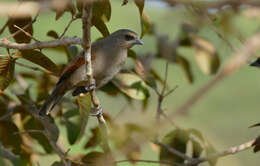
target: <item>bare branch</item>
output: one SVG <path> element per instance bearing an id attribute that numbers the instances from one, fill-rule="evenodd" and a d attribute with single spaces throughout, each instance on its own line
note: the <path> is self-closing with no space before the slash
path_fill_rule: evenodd
<path id="1" fill-rule="evenodd" d="M 61 39 L 65 34 L 69 28 L 72 23 L 73 22 L 77 19 L 79 18 L 74 16 L 73 16 L 65 28 L 63 33 L 60 35 L 59 39 Z"/>
<path id="2" fill-rule="evenodd" d="M 228 149 L 221 152 L 218 152 L 207 157 L 203 158 L 193 159 L 193 161 L 187 163 L 186 165 L 188 166 L 197 165 L 204 162 L 214 159 L 227 156 L 230 155 L 236 154 L 237 153 L 248 149 L 252 147 L 256 139 L 254 139 L 250 141 L 240 145 L 228 148 Z"/>
<path id="3" fill-rule="evenodd" d="M 164 164 L 172 166 L 185 166 L 183 164 L 168 162 L 170 161 L 166 161 L 160 160 L 162 161 L 148 160 L 138 160 L 130 159 L 128 160 L 121 160 L 114 162 L 117 163 L 132 162 L 136 162 L 151 163 L 155 163 Z"/>
<path id="4" fill-rule="evenodd" d="M 50 41 L 42 42 L 37 42 L 29 44 L 21 43 L 10 42 L 9 40 L 5 39 L 0 39 L 0 47 L 11 49 L 27 50 L 34 49 L 52 48 L 56 47 L 69 45 L 74 44 L 81 44 L 82 41 L 81 38 L 77 37 L 64 37 L 61 39 L 54 40 Z"/>
<path id="5" fill-rule="evenodd" d="M 91 60 L 91 29 L 92 11 L 93 3 L 88 3 L 85 1 L 84 0 L 83 5 L 82 23 L 83 33 L 82 46 L 84 50 L 87 63 L 87 75 L 89 83 L 89 84 L 93 84 L 95 81 L 93 77 L 92 67 Z M 100 108 L 101 112 L 98 113 L 97 116 L 102 136 L 102 147 L 104 151 L 106 154 L 110 154 L 111 151 L 108 142 L 107 129 L 106 122 L 102 114 L 102 108 L 99 100 L 96 94 L 95 90 L 94 90 L 90 92 L 92 102 L 94 106 L 94 108 Z"/>

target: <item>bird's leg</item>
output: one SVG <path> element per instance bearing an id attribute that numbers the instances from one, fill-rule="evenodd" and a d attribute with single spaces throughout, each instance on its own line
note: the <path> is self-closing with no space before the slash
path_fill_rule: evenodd
<path id="1" fill-rule="evenodd" d="M 102 115 L 103 114 L 103 110 L 101 105 L 97 105 L 99 106 L 93 107 L 90 109 L 90 116 L 94 116 L 97 117 Z"/>

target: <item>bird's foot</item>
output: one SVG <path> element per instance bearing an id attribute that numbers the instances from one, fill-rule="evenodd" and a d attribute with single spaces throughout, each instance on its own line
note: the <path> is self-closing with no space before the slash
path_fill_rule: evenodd
<path id="1" fill-rule="evenodd" d="M 96 90 L 96 86 L 95 83 L 93 83 L 87 86 L 80 86 L 75 89 L 72 94 L 72 96 L 77 96 L 81 93 L 87 93 L 94 90 L 95 88 Z"/>
<path id="2" fill-rule="evenodd" d="M 93 116 L 98 117 L 102 115 L 103 114 L 103 110 L 101 105 L 97 105 L 99 106 L 92 107 L 90 110 L 90 116 Z"/>
<path id="3" fill-rule="evenodd" d="M 88 92 L 92 91 L 96 89 L 96 84 L 94 83 L 90 84 L 89 86 L 85 86 L 85 90 Z"/>

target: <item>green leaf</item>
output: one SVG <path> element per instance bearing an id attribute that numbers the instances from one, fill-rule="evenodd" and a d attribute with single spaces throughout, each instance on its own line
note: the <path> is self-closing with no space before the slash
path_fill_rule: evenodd
<path id="1" fill-rule="evenodd" d="M 111 16 L 111 5 L 109 0 L 98 0 L 100 1 L 95 1 L 93 7 L 93 18 L 100 18 L 102 21 L 107 22 L 110 20 Z"/>
<path id="2" fill-rule="evenodd" d="M 107 37 L 110 33 L 106 25 L 102 19 L 95 17 L 94 17 L 92 21 L 92 23 L 101 33 L 104 37 Z"/>
<path id="3" fill-rule="evenodd" d="M 45 129 L 46 128 L 52 140 L 56 142 L 58 140 L 59 134 L 59 130 L 55 123 L 53 118 L 50 116 L 44 116 L 37 120 L 31 117 L 26 122 L 24 125 L 24 129 L 27 130 L 43 130 L 43 124 Z M 24 94 L 18 94 L 16 95 L 22 104 L 22 105 L 30 114 L 34 114 L 38 111 L 36 107 L 34 102 L 33 102 L 29 93 L 29 88 L 27 88 Z M 32 137 L 37 140 L 47 153 L 51 153 L 52 152 L 52 148 L 47 138 L 41 133 L 29 133 L 31 137 Z"/>
<path id="4" fill-rule="evenodd" d="M 30 17 L 26 17 L 28 18 L 10 18 L 8 21 L 8 27 L 11 34 L 12 32 L 12 34 L 20 30 L 18 29 L 13 25 L 19 26 L 18 27 L 23 29 L 31 35 L 33 35 L 33 27 L 31 23 L 32 22 L 32 18 Z M 20 32 L 13 37 L 17 43 L 30 43 L 31 39 L 31 37 L 27 36 L 25 33 L 21 32 Z M 26 26 L 27 26 L 27 28 L 23 28 Z"/>
<path id="5" fill-rule="evenodd" d="M 141 16 L 141 28 L 142 30 L 141 34 L 141 38 L 146 34 L 152 34 L 153 32 L 153 27 L 148 16 L 143 12 Z"/>
<path id="6" fill-rule="evenodd" d="M 135 3 L 139 10 L 140 16 L 144 13 L 143 12 L 145 0 L 134 0 Z"/>
<path id="7" fill-rule="evenodd" d="M 80 132 L 79 134 L 76 142 L 79 142 L 84 135 L 85 134 L 85 130 L 87 125 L 90 111 L 91 107 L 91 97 L 89 93 L 85 94 L 82 94 L 78 96 L 77 97 L 77 102 L 79 107 L 80 113 Z"/>
<path id="8" fill-rule="evenodd" d="M 179 56 L 178 55 L 176 59 L 177 61 L 177 62 L 182 68 L 188 81 L 190 82 L 188 83 L 192 83 L 193 81 L 193 76 L 191 70 L 190 65 L 187 59 L 183 57 Z"/>
<path id="9" fill-rule="evenodd" d="M 104 37 L 108 36 L 110 34 L 108 29 L 105 23 L 109 21 L 111 17 L 111 5 L 109 0 L 98 0 L 100 1 L 95 1 L 93 7 L 93 11 L 92 24 L 101 32 Z"/>
<path id="10" fill-rule="evenodd" d="M 83 157 L 82 162 L 84 163 L 88 163 L 88 165 L 93 166 L 116 166 L 115 161 L 112 155 L 110 154 L 105 154 L 101 152 L 91 152 L 89 153 Z"/>
<path id="11" fill-rule="evenodd" d="M 93 148 L 100 144 L 102 140 L 101 132 L 100 131 L 99 127 L 94 127 L 96 128 L 92 128 L 91 131 L 92 135 L 87 142 L 84 147 L 86 149 Z"/>
<path id="12" fill-rule="evenodd" d="M 0 90 L 2 90 L 2 91 L 7 88 L 10 83 L 13 79 L 14 72 L 15 68 L 15 59 L 10 56 L 4 55 L 0 55 Z"/>
<path id="13" fill-rule="evenodd" d="M 149 97 L 149 92 L 147 86 L 141 78 L 134 74 L 126 73 L 120 73 L 116 75 L 112 81 L 114 85 L 118 87 L 120 90 L 130 97 L 133 98 L 137 100 L 143 100 Z"/>
<path id="14" fill-rule="evenodd" d="M 260 123 L 259 123 L 249 126 L 249 128 L 258 127 L 260 126 Z"/>
<path id="15" fill-rule="evenodd" d="M 146 0 L 134 0 L 135 3 L 138 8 L 140 16 L 141 26 L 141 38 L 146 34 L 152 34 L 152 25 L 150 21 L 148 16 L 143 12 L 145 1 Z"/>
<path id="16" fill-rule="evenodd" d="M 64 114 L 65 123 L 67 131 L 67 134 L 68 140 L 71 145 L 75 143 L 76 142 L 78 137 L 80 133 L 81 125 L 79 113 L 77 109 L 73 109 L 68 111 Z"/>
<path id="17" fill-rule="evenodd" d="M 191 129 L 187 129 L 186 131 L 197 138 L 201 141 L 204 142 L 205 140 L 202 134 L 199 130 L 192 128 Z"/>
<path id="18" fill-rule="evenodd" d="M 115 96 L 120 93 L 120 90 L 111 82 L 108 83 L 99 89 L 102 91 L 111 96 Z"/>
<path id="19" fill-rule="evenodd" d="M 55 39 L 58 39 L 59 37 L 58 33 L 56 31 L 52 30 L 51 30 L 47 32 L 47 36 L 51 37 Z"/>
<path id="20" fill-rule="evenodd" d="M 217 72 L 220 65 L 220 61 L 216 48 L 207 40 L 202 38 L 196 37 L 195 37 L 193 41 L 193 46 L 195 50 L 195 56 L 197 63 L 199 67 L 203 73 L 208 75 L 210 74 L 214 74 Z"/>
<path id="21" fill-rule="evenodd" d="M 23 58 L 36 64 L 50 71 L 56 75 L 58 75 L 59 72 L 57 67 L 55 63 L 53 62 L 46 56 L 41 52 L 36 50 L 25 50 L 18 53 L 19 54 L 20 54 L 22 58 Z"/>
<path id="22" fill-rule="evenodd" d="M 56 11 L 56 15 L 55 19 L 57 20 L 61 18 L 65 12 L 69 11 L 73 17 L 74 13 L 75 15 L 76 10 L 72 0 L 69 0 L 66 5 L 65 8 L 57 10 Z"/>
<path id="23" fill-rule="evenodd" d="M 64 162 L 63 164 L 60 160 L 60 162 L 56 161 L 54 163 L 53 162 L 51 166 L 64 166 Z"/>
<path id="24" fill-rule="evenodd" d="M 51 153 L 53 151 L 51 146 L 47 138 L 41 133 L 29 133 L 30 136 L 36 140 L 37 140 L 37 141 L 42 147 L 45 151 L 47 153 Z M 30 118 L 24 125 L 24 129 L 27 130 L 42 130 L 43 128 L 41 124 L 33 118 Z"/>
<path id="25" fill-rule="evenodd" d="M 207 140 L 205 140 L 205 145 L 206 155 L 209 156 L 212 154 L 215 154 L 217 151 L 216 150 L 211 143 Z M 211 166 L 216 166 L 217 162 L 218 159 L 216 158 L 214 158 L 208 161 L 210 165 Z"/>
<path id="26" fill-rule="evenodd" d="M 21 153 L 22 149 L 21 150 L 22 139 L 20 135 L 14 135 L 14 133 L 17 133 L 19 131 L 18 128 L 13 122 L 9 121 L 1 121 L 0 124 L 0 140 L 6 148 L 11 149 L 12 149 L 12 152 L 18 155 Z"/>
<path id="27" fill-rule="evenodd" d="M 174 130 L 168 134 L 163 138 L 162 143 L 179 151 L 185 154 L 186 152 L 187 142 L 188 144 L 189 139 L 189 135 L 185 130 L 177 129 L 175 130 Z M 161 161 L 167 161 L 175 163 L 184 163 L 184 159 L 170 153 L 167 149 L 163 148 L 162 147 L 160 151 L 160 155 L 159 157 Z M 161 165 L 163 165 L 162 163 Z"/>
<path id="28" fill-rule="evenodd" d="M 192 140 L 191 139 L 192 147 L 192 158 L 199 158 L 201 155 L 203 151 L 203 149 L 201 145 L 198 141 Z M 194 164 L 193 166 L 195 166 Z"/>
<path id="29" fill-rule="evenodd" d="M 254 152 L 255 153 L 259 151 L 260 151 L 260 136 L 258 136 L 253 144 L 254 148 L 253 150 Z"/>

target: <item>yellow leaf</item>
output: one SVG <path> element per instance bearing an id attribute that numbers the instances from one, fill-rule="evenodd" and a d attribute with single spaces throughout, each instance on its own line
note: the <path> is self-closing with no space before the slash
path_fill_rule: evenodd
<path id="1" fill-rule="evenodd" d="M 195 52 L 195 56 L 197 63 L 199 67 L 203 73 L 208 75 L 216 73 L 220 65 L 220 62 L 218 54 L 216 48 L 210 42 L 205 39 L 197 37 L 195 37 L 193 41 L 193 45 Z"/>

